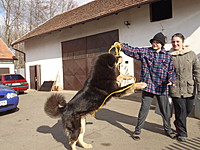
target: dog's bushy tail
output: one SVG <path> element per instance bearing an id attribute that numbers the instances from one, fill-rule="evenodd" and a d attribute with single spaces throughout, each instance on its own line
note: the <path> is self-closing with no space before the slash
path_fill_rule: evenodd
<path id="1" fill-rule="evenodd" d="M 63 95 L 55 93 L 56 94 L 52 94 L 49 98 L 47 98 L 46 104 L 45 102 L 44 110 L 48 116 L 52 117 L 53 118 L 60 117 L 61 113 L 60 108 L 62 108 L 66 106 L 67 104 L 65 100 L 65 97 Z"/>

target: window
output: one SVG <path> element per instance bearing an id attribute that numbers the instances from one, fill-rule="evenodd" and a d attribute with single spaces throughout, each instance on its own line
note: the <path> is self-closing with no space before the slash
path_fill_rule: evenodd
<path id="1" fill-rule="evenodd" d="M 5 80 L 7 81 L 20 80 L 24 80 L 24 78 L 20 75 L 5 75 Z"/>
<path id="2" fill-rule="evenodd" d="M 159 21 L 162 20 L 172 18 L 172 1 L 170 0 L 163 0 L 150 4 L 150 16 L 151 22 Z"/>

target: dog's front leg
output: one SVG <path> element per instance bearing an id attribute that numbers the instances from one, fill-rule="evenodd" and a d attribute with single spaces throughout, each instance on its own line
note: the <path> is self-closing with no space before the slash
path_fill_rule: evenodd
<path id="1" fill-rule="evenodd" d="M 111 96 L 118 97 L 127 96 L 134 93 L 137 88 L 137 90 L 145 88 L 147 85 L 147 84 L 143 82 L 138 82 L 140 83 L 130 84 L 123 87 L 117 88 L 119 89 L 115 90 L 120 92 L 117 92 Z"/>
<path id="2" fill-rule="evenodd" d="M 80 134 L 78 138 L 78 142 L 80 145 L 81 146 L 85 148 L 92 148 L 92 145 L 90 144 L 88 144 L 83 141 L 83 137 L 85 132 L 86 118 L 87 117 L 83 116 L 81 118 L 81 129 Z"/>

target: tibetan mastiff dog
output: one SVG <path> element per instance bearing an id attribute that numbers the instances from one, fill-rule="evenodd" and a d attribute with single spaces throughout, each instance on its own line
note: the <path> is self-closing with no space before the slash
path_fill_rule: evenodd
<path id="1" fill-rule="evenodd" d="M 97 57 L 97 58 L 91 69 L 90 73 L 85 83 L 83 88 L 67 103 L 63 95 L 59 94 L 52 94 L 47 100 L 44 107 L 45 112 L 51 117 L 61 117 L 63 127 L 65 134 L 69 136 L 69 145 L 71 146 L 72 150 L 76 150 L 76 143 L 78 142 L 82 147 L 87 148 L 92 148 L 92 144 L 88 144 L 83 141 L 83 137 L 85 132 L 86 119 L 86 115 L 94 113 L 103 103 L 103 105 L 111 99 L 111 97 L 120 97 L 120 96 L 134 93 L 134 89 L 141 89 L 146 87 L 146 83 L 140 82 L 141 83 L 130 84 L 121 88 L 118 83 L 118 80 L 123 80 L 126 76 L 118 76 L 117 64 L 119 59 L 112 54 L 108 54 L 103 54 Z M 120 91 L 117 93 L 115 93 L 109 96 L 113 91 Z M 130 86 L 130 88 L 126 87 Z"/>

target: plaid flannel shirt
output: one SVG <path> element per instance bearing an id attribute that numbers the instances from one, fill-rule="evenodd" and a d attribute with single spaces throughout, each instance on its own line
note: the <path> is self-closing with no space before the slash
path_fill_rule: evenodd
<path id="1" fill-rule="evenodd" d="M 163 48 L 160 52 L 156 52 L 152 47 L 144 48 L 133 47 L 123 43 L 122 46 L 122 51 L 127 55 L 131 57 L 141 61 L 141 67 L 140 82 L 144 82 L 147 83 L 147 87 L 142 90 L 144 91 L 158 95 L 168 95 L 169 93 L 169 88 L 167 85 L 170 81 L 175 84 L 175 80 L 176 76 L 175 74 L 171 55 Z"/>

